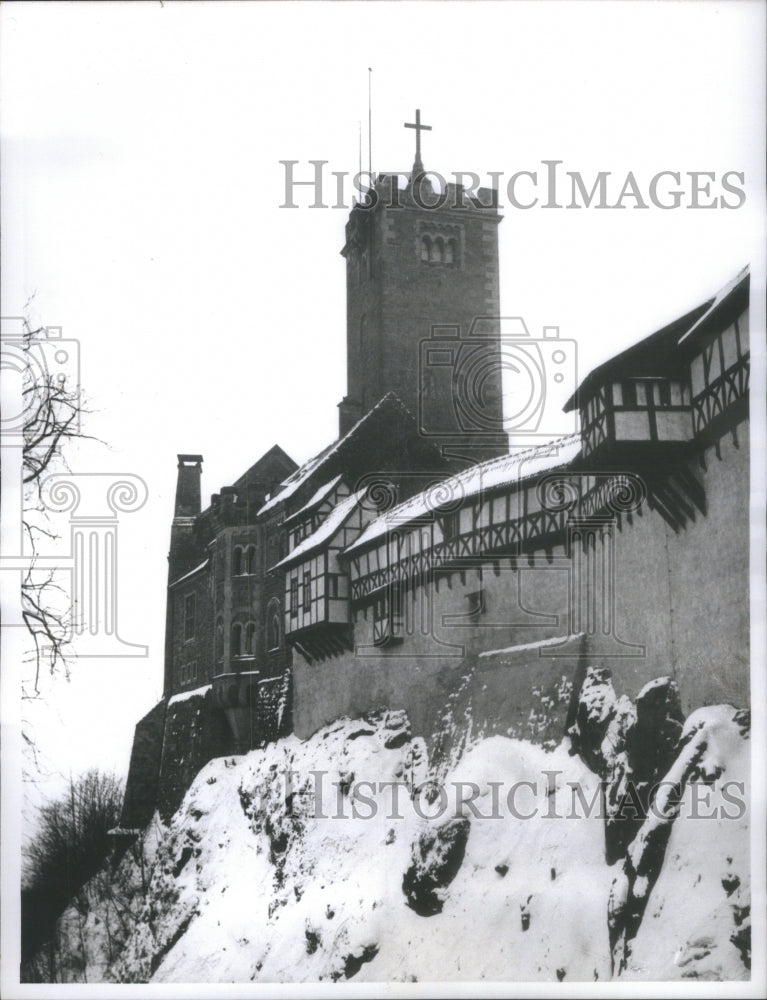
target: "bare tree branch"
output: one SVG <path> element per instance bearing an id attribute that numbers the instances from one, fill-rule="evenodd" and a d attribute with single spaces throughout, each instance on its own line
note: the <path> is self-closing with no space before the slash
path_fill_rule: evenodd
<path id="1" fill-rule="evenodd" d="M 96 440 L 82 431 L 81 420 L 89 412 L 82 389 L 73 377 L 47 372 L 43 347 L 48 343 L 44 328 L 33 328 L 25 321 L 24 347 L 28 361 L 22 380 L 22 398 L 24 409 L 22 478 L 24 494 L 22 520 L 24 536 L 33 554 L 31 564 L 22 581 L 21 593 L 23 621 L 31 638 L 31 645 L 26 661 L 32 664 L 32 675 L 24 678 L 21 696 L 26 700 L 39 698 L 43 672 L 53 675 L 60 671 L 69 678 L 67 645 L 70 639 L 73 621 L 70 595 L 57 583 L 54 571 L 37 569 L 35 565 L 39 542 L 45 539 L 54 540 L 58 537 L 50 526 L 48 512 L 41 493 L 41 485 L 46 475 L 58 468 L 68 471 L 65 449 L 68 442 L 79 439 Z"/>

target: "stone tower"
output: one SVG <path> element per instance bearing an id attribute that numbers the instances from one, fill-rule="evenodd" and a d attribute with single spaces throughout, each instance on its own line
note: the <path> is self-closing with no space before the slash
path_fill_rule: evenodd
<path id="1" fill-rule="evenodd" d="M 418 421 L 420 432 L 462 461 L 475 461 L 508 452 L 508 442 L 502 426 L 501 356 L 499 335 L 498 214 L 495 192 L 483 188 L 472 192 L 450 183 L 439 190 L 424 172 L 417 140 L 415 162 L 409 175 L 379 174 L 365 200 L 352 209 L 346 228 L 346 242 L 342 251 L 347 266 L 347 395 L 339 406 L 342 435 L 388 391 L 394 391 Z M 423 127 L 416 115 L 418 141 Z M 398 187 L 398 176 L 404 176 L 405 187 Z"/>

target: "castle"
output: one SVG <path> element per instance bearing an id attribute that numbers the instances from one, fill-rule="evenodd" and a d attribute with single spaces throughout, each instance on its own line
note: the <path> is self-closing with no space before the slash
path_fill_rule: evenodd
<path id="1" fill-rule="evenodd" d="M 635 695 L 646 682 L 661 675 L 676 678 L 685 711 L 707 703 L 749 703 L 749 619 L 748 272 L 690 312 L 590 372 L 566 404 L 574 433 L 554 438 L 536 437 L 546 423 L 545 381 L 568 369 L 568 352 L 554 328 L 533 339 L 521 320 L 499 319 L 498 213 L 489 190 L 467 199 L 451 184 L 439 198 L 423 172 L 418 128 L 415 163 L 402 190 L 392 175 L 379 174 L 368 197 L 352 209 L 346 228 L 347 394 L 339 406 L 339 438 L 299 468 L 277 444 L 201 509 L 201 455 L 180 454 L 170 543 L 163 698 L 136 726 L 121 827 L 143 828 L 156 810 L 169 817 L 200 768 L 214 756 L 241 753 L 292 731 L 303 738 L 337 717 L 358 717 L 381 708 L 406 710 L 413 733 L 426 737 L 437 756 L 449 743 L 495 733 L 558 742 L 567 730 L 587 665 L 609 666 L 617 692 Z M 527 377 L 531 390 L 501 407 L 503 369 Z"/>

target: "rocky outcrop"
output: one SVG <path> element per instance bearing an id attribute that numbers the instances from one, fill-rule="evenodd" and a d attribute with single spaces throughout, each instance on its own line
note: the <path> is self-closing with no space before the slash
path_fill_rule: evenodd
<path id="1" fill-rule="evenodd" d="M 456 876 L 464 857 L 470 826 L 469 819 L 462 817 L 451 819 L 442 826 L 422 832 L 413 845 L 411 863 L 404 875 L 402 886 L 408 905 L 421 916 L 429 916 L 442 912 L 447 888 Z"/>
<path id="2" fill-rule="evenodd" d="M 587 670 L 581 690 L 573 724 L 568 731 L 573 749 L 603 781 L 605 801 L 605 845 L 607 862 L 611 864 L 621 858 L 641 827 L 648 812 L 656 784 L 665 774 L 675 757 L 684 720 L 677 685 L 672 678 L 662 677 L 644 685 L 634 704 L 626 696 L 616 697 L 609 669 L 592 667 Z"/>
<path id="3" fill-rule="evenodd" d="M 736 788 L 717 789 L 717 795 L 736 797 L 736 802 L 721 801 L 705 816 L 698 811 L 701 785 L 711 789 L 742 753 L 748 736 L 748 714 L 725 705 L 696 711 L 685 723 L 675 682 L 669 678 L 658 678 L 643 687 L 634 703 L 615 696 L 608 669 L 590 667 L 584 680 L 570 735 L 573 748 L 603 780 L 606 862 L 618 867 L 610 892 L 608 915 L 612 967 L 615 975 L 638 971 L 631 963 L 633 943 L 640 932 L 653 890 L 664 869 L 675 822 L 681 817 L 720 824 L 723 844 L 739 832 L 731 827 L 746 807 L 745 781 L 735 781 Z M 740 900 L 725 904 L 723 895 L 716 906 L 730 915 L 724 939 L 741 957 L 727 956 L 725 964 L 740 971 L 750 966 L 749 905 Z M 712 942 L 721 938 L 723 933 L 681 945 L 685 978 L 698 978 L 698 965 L 712 954 Z M 719 879 L 724 893 L 741 887 L 741 876 L 730 873 Z M 720 965 L 709 978 L 727 978 Z M 743 768 L 735 764 L 736 773 L 742 777 Z M 707 833 L 710 825 L 697 828 Z M 684 909 L 683 900 L 674 904 Z"/>

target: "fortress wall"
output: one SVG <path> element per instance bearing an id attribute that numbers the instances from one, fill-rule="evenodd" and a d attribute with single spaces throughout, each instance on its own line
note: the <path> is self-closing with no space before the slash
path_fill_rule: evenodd
<path id="1" fill-rule="evenodd" d="M 136 724 L 120 824 L 121 828 L 132 829 L 142 828 L 150 822 L 156 806 L 165 719 L 166 701 L 162 700 Z"/>
<path id="2" fill-rule="evenodd" d="M 738 447 L 729 434 L 720 440 L 720 459 L 713 446 L 706 450 L 708 518 L 698 518 L 690 530 L 690 545 L 678 535 L 669 544 L 676 671 L 686 710 L 699 705 L 729 702 L 740 707 L 750 705 L 749 510 L 750 505 L 748 421 L 737 427 Z"/>
<path id="3" fill-rule="evenodd" d="M 232 752 L 231 747 L 232 740 L 223 712 L 213 706 L 211 691 L 207 690 L 204 694 L 194 695 L 168 705 L 166 712 L 157 799 L 157 805 L 161 815 L 165 820 L 175 812 L 197 773 L 210 759 Z"/>
<path id="4" fill-rule="evenodd" d="M 539 711 L 538 696 L 530 696 L 533 688 L 552 692 L 574 676 L 581 654 L 581 643 L 570 643 L 563 658 L 546 655 L 550 649 L 535 644 L 567 635 L 568 577 L 563 546 L 557 546 L 549 558 L 542 552 L 518 561 L 515 569 L 508 558 L 485 564 L 480 578 L 477 568 L 437 575 L 438 589 L 418 587 L 414 608 L 407 609 L 404 642 L 381 649 L 373 645 L 372 609 L 356 613 L 355 630 L 356 651 L 309 665 L 298 653 L 294 654 L 293 722 L 296 735 L 305 739 L 324 724 L 344 715 L 354 717 L 381 707 L 407 710 L 414 733 L 428 738 L 443 726 L 444 713 L 454 714 L 460 698 L 473 703 L 476 721 L 483 729 L 542 740 L 552 738 L 552 727 L 528 721 L 533 701 Z M 481 587 L 484 592 L 484 611 L 470 616 L 473 596 Z M 565 698 L 557 712 L 557 725 L 563 725 L 567 707 Z M 511 647 L 525 647 L 484 657 L 478 654 L 489 650 L 504 651 Z"/>
<path id="5" fill-rule="evenodd" d="M 747 422 L 738 427 L 738 447 L 730 434 L 719 440 L 719 458 L 715 446 L 706 449 L 703 478 L 707 509 L 705 515 L 698 511 L 678 533 L 655 512 L 646 512 L 618 534 L 616 550 L 616 633 L 621 639 L 646 645 L 646 661 L 629 659 L 606 663 L 612 670 L 616 690 L 634 696 L 643 683 L 658 675 L 672 675 L 679 685 L 685 712 L 702 705 L 729 702 L 741 707 L 749 703 L 749 539 L 748 535 L 749 491 Z M 696 461 L 694 468 L 700 476 L 701 470 Z"/>
<path id="6" fill-rule="evenodd" d="M 476 730 L 524 737 L 540 742 L 562 738 L 573 686 L 576 692 L 588 664 L 610 667 L 616 691 L 634 699 L 646 682 L 669 674 L 679 682 L 684 710 L 719 702 L 749 703 L 748 640 L 748 445 L 744 423 L 738 430 L 739 448 L 730 434 L 705 452 L 706 471 L 690 466 L 703 481 L 707 507 L 676 533 L 660 514 L 644 504 L 641 516 L 623 517 L 615 536 L 615 626 L 611 635 L 586 636 L 560 651 L 570 655 L 554 656 L 549 646 L 483 656 L 479 653 L 539 642 L 568 634 L 568 570 L 563 546 L 513 564 L 508 559 L 486 564 L 480 580 L 476 569 L 441 577 L 429 614 L 417 616 L 402 644 L 380 649 L 373 646 L 372 610 L 357 612 L 355 622 L 356 651 L 311 665 L 295 652 L 293 714 L 296 735 L 304 739 L 336 717 L 357 716 L 379 707 L 407 710 L 415 733 L 428 738 L 446 725 L 457 733 L 469 712 Z M 469 625 L 462 625 L 454 616 L 466 615 L 471 594 L 483 586 L 486 610 Z"/>

